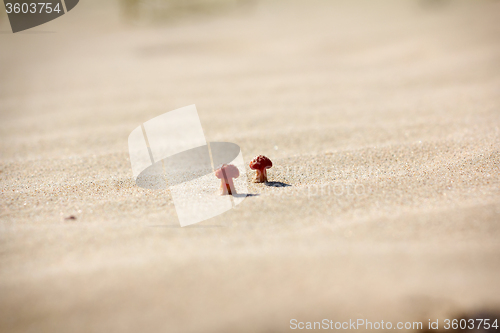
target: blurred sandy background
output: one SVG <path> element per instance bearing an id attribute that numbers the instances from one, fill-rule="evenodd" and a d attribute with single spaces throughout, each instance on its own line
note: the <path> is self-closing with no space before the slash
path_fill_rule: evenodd
<path id="1" fill-rule="evenodd" d="M 4 13 L 0 18 L 0 332 L 289 332 L 289 321 L 368 319 L 375 321 L 424 321 L 482 309 L 496 309 L 500 303 L 500 1 L 302 1 L 122 2 L 83 0 L 74 10 L 54 21 L 22 33 L 12 34 Z M 251 184 L 249 197 L 236 209 L 192 227 L 180 228 L 168 191 L 151 191 L 136 187 L 131 177 L 126 137 L 138 125 L 164 112 L 196 103 L 207 140 L 239 143 L 246 160 L 263 153 L 275 162 L 269 179 L 291 185 L 284 188 Z"/>

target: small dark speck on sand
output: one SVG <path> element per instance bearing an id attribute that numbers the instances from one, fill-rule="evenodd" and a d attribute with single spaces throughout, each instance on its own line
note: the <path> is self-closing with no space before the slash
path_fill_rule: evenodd
<path id="1" fill-rule="evenodd" d="M 76 220 L 77 218 L 73 215 L 68 216 L 70 217 L 65 217 L 65 220 Z"/>

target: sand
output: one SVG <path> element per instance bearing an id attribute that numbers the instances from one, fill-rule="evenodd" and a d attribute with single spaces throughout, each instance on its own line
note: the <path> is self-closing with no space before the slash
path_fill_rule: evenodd
<path id="1" fill-rule="evenodd" d="M 460 312 L 499 308 L 500 302 L 500 65 L 500 1 L 256 2 L 210 14 L 197 13 L 161 22 L 144 17 L 124 23 L 114 2 L 83 1 L 68 15 L 27 32 L 12 34 L 4 15 L 0 21 L 0 332 L 290 332 L 290 320 L 307 321 L 323 320 L 422 321 L 449 318 Z M 250 183 L 250 196 L 234 210 L 191 227 L 180 228 L 169 190 L 145 190 L 135 186 L 128 157 L 127 136 L 136 127 L 159 114 L 196 103 L 207 141 L 226 141 L 240 144 L 245 160 L 262 153 L 274 161 L 269 179 L 290 186 L 276 187 Z"/>

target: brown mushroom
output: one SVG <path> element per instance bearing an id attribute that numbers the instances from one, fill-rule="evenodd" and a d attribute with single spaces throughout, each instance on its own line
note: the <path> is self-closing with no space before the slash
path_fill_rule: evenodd
<path id="1" fill-rule="evenodd" d="M 258 155 L 251 161 L 249 165 L 251 169 L 256 170 L 256 174 L 253 179 L 254 182 L 258 183 L 262 183 L 267 182 L 267 169 L 271 168 L 273 164 L 272 163 L 270 159 L 265 156 L 261 155 Z"/>
<path id="2" fill-rule="evenodd" d="M 230 195 L 237 194 L 235 189 L 234 184 L 232 179 L 239 177 L 239 171 L 237 167 L 233 165 L 229 164 L 229 165 L 224 164 L 215 171 L 215 176 L 221 180 L 221 195 Z"/>

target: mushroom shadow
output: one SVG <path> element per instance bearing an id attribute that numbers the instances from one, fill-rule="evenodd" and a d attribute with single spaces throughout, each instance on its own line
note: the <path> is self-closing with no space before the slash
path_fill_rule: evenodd
<path id="1" fill-rule="evenodd" d="M 243 194 L 239 193 L 237 194 L 233 194 L 234 197 L 240 198 L 249 197 L 256 196 L 260 196 L 260 194 Z"/>
<path id="2" fill-rule="evenodd" d="M 267 186 L 274 187 L 289 187 L 292 185 L 281 182 L 265 182 L 266 187 Z"/>

